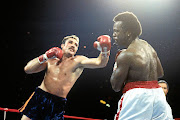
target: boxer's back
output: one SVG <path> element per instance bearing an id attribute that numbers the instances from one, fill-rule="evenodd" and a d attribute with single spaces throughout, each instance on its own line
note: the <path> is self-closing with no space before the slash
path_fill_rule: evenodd
<path id="1" fill-rule="evenodd" d="M 156 52 L 146 41 L 142 40 L 136 40 L 128 47 L 127 51 L 132 53 L 133 57 L 133 59 L 130 66 L 126 82 L 139 81 L 148 81 L 157 80 L 158 77 L 157 72 L 157 56 Z"/>

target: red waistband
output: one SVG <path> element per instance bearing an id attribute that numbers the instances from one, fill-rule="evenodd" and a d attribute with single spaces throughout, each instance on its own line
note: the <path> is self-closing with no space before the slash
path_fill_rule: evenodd
<path id="1" fill-rule="evenodd" d="M 154 81 L 140 81 L 130 82 L 126 83 L 125 87 L 123 89 L 123 93 L 125 93 L 129 90 L 135 88 L 145 88 L 149 89 L 156 88 L 160 88 L 159 84 L 158 86 L 158 81 L 156 80 L 152 80 Z"/>

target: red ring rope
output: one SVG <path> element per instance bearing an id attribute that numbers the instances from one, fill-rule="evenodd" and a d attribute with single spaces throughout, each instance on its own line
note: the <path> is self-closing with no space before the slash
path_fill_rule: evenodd
<path id="1" fill-rule="evenodd" d="M 101 120 L 103 119 L 98 119 L 88 118 L 80 117 L 72 116 L 64 115 L 64 118 L 68 118 L 77 119 L 90 120 Z"/>
<path id="2" fill-rule="evenodd" d="M 86 118 L 82 117 L 72 116 L 64 115 L 64 118 L 69 118 L 76 119 L 89 120 L 102 120 L 104 119 L 100 119 Z M 1 112 L 2 111 L 11 112 L 15 112 L 19 113 L 19 110 L 15 109 L 3 108 L 0 107 Z"/>
<path id="3" fill-rule="evenodd" d="M 0 107 L 1 112 L 2 111 L 11 112 L 15 112 L 19 113 L 19 110 L 15 109 L 3 108 Z"/>

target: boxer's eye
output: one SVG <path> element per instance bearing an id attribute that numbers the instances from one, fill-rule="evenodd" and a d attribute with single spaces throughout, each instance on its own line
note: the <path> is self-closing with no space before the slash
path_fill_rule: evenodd
<path id="1" fill-rule="evenodd" d="M 70 44 L 72 44 L 72 41 L 69 41 Z"/>
<path id="2" fill-rule="evenodd" d="M 75 44 L 76 48 L 78 45 L 76 42 Z"/>

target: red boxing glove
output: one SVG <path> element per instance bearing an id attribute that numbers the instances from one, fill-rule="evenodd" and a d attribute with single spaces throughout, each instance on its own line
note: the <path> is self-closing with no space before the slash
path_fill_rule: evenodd
<path id="1" fill-rule="evenodd" d="M 48 60 L 49 59 L 57 58 L 61 59 L 63 55 L 63 53 L 61 49 L 57 47 L 54 47 L 52 48 L 47 51 L 46 52 L 46 53 L 38 57 L 38 60 L 40 64 L 41 64 Z"/>
<path id="2" fill-rule="evenodd" d="M 97 38 L 97 39 L 99 42 L 102 49 L 102 52 L 106 52 L 110 50 L 111 48 L 111 39 L 109 35 L 102 35 Z"/>
<path id="3" fill-rule="evenodd" d="M 94 48 L 98 49 L 100 51 L 104 54 L 107 55 L 108 51 L 109 52 L 111 48 L 111 39 L 109 35 L 102 35 L 98 37 L 97 40 L 99 41 L 95 41 L 94 44 Z"/>

